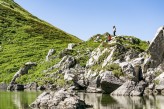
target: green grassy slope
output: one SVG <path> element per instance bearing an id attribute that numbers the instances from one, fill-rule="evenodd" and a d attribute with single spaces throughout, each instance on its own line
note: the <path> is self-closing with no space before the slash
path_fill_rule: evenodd
<path id="1" fill-rule="evenodd" d="M 65 32 L 43 21 L 32 15 L 11 0 L 0 0 L 0 82 L 4 81 L 5 82 L 9 82 L 15 72 L 19 69 L 21 65 L 29 61 L 34 61 L 38 63 L 42 62 L 44 60 L 47 53 L 49 49 L 53 48 L 58 52 L 65 48 L 66 48 L 67 44 L 70 43 L 78 43 L 82 41 L 76 37 Z"/>

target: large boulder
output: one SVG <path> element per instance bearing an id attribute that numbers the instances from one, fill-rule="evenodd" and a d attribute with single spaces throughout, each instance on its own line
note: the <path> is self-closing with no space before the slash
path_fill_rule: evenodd
<path id="1" fill-rule="evenodd" d="M 97 93 L 101 92 L 106 93 L 110 93 L 116 89 L 124 83 L 124 81 L 113 75 L 112 71 L 107 71 L 103 72 L 99 73 L 101 74 L 97 74 L 95 73 L 90 75 L 89 79 L 88 77 L 89 86 L 87 88 L 87 92 L 94 93 L 96 92 Z"/>
<path id="2" fill-rule="evenodd" d="M 62 89 L 61 90 L 54 92 L 44 92 L 39 96 L 37 98 L 30 106 L 31 108 L 36 109 L 85 109 L 87 106 L 85 102 L 79 99 L 78 95 L 77 97 L 76 95 L 72 90 L 68 90 Z"/>
<path id="3" fill-rule="evenodd" d="M 131 96 L 129 95 L 134 96 L 139 96 L 143 95 L 145 88 L 147 85 L 144 81 L 140 81 L 139 83 L 137 82 L 132 81 L 128 81 L 126 82 L 121 86 L 117 89 L 111 93 L 111 95 L 126 96 Z"/>
<path id="4" fill-rule="evenodd" d="M 90 93 L 95 93 L 102 92 L 100 85 L 101 78 L 100 77 L 98 73 L 99 72 L 93 72 L 90 70 L 86 72 L 88 73 L 85 74 L 85 79 L 88 85 L 87 89 L 85 90 Z"/>
<path id="5" fill-rule="evenodd" d="M 136 85 L 134 81 L 128 81 L 126 82 L 121 86 L 110 94 L 112 95 L 125 96 L 129 96 L 132 91 L 134 90 L 135 86 Z"/>
<path id="6" fill-rule="evenodd" d="M 163 50 L 164 46 L 164 26 L 161 26 L 157 31 L 157 32 L 154 39 L 153 40 L 150 44 L 150 45 L 148 49 L 149 52 L 151 56 L 151 58 L 153 61 L 153 67 L 155 68 L 156 67 L 164 61 L 164 48 Z"/>
<path id="7" fill-rule="evenodd" d="M 104 93 L 110 93 L 114 91 L 115 90 L 125 82 L 121 80 L 112 74 L 112 71 L 105 71 L 107 72 L 102 72 L 104 73 L 100 74 L 101 81 L 100 82 L 101 88 Z"/>

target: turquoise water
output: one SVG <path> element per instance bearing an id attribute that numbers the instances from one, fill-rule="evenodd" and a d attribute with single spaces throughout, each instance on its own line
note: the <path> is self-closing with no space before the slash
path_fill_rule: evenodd
<path id="1" fill-rule="evenodd" d="M 86 103 L 88 104 L 92 104 L 94 107 L 89 109 L 164 109 L 164 96 L 154 96 L 136 97 L 132 97 L 114 96 L 112 97 L 108 94 L 87 93 L 86 93 L 81 92 L 77 94 L 80 96 L 80 99 L 85 100 Z M 37 97 L 42 92 L 14 92 L 0 91 L 0 109 L 30 109 L 29 106 Z"/>

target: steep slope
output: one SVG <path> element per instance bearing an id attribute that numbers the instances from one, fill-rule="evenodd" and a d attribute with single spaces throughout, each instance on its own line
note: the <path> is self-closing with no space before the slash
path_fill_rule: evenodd
<path id="1" fill-rule="evenodd" d="M 47 53 L 49 49 L 54 48 L 57 53 L 67 46 L 68 43 L 78 43 L 82 41 L 76 37 L 65 32 L 43 21 L 32 15 L 22 8 L 12 0 L 0 0 L 0 82 L 4 81 L 5 82 L 9 82 L 14 73 L 20 68 L 20 66 L 29 61 L 42 62 Z"/>

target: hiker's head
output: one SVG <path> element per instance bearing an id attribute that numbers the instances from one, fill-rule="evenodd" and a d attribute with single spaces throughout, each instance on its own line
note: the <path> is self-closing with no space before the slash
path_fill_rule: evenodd
<path id="1" fill-rule="evenodd" d="M 112 27 L 115 28 L 115 26 Z"/>

